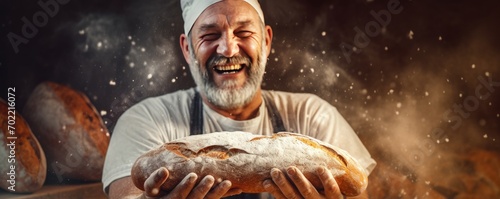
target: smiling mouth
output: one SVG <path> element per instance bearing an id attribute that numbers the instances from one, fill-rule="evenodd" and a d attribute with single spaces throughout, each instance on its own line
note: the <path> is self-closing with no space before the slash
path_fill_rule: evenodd
<path id="1" fill-rule="evenodd" d="M 245 66 L 243 65 L 238 64 L 234 64 L 232 65 L 218 65 L 213 68 L 216 73 L 221 74 L 228 74 L 237 73 L 241 71 Z"/>

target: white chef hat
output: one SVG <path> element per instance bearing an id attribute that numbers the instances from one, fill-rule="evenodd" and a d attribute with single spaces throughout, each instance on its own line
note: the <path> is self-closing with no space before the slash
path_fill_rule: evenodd
<path id="1" fill-rule="evenodd" d="M 214 4 L 223 0 L 181 0 L 182 15 L 184 20 L 184 34 L 188 34 L 197 19 L 205 9 Z M 264 16 L 258 0 L 243 0 L 246 2 L 250 4 L 257 12 L 262 22 L 264 23 Z"/>

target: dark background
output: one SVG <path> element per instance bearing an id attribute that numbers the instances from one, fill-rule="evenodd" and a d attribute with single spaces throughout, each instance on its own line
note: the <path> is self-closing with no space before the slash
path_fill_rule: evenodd
<path id="1" fill-rule="evenodd" d="M 389 23 L 360 48 L 347 60 L 340 46 L 347 44 L 355 47 L 356 27 L 364 31 L 366 25 L 377 21 L 370 13 L 386 10 L 388 1 L 267 0 L 261 2 L 268 23 L 274 30 L 273 51 L 269 59 L 263 87 L 267 89 L 315 93 L 337 107 L 357 132 L 379 164 L 371 177 L 375 181 L 370 191 L 376 198 L 393 197 L 441 197 L 454 198 L 466 194 L 477 195 L 480 185 L 489 189 L 481 192 L 485 196 L 499 196 L 500 108 L 500 85 L 480 92 L 491 94 L 487 99 L 477 99 L 476 88 L 482 86 L 480 78 L 500 83 L 500 14 L 498 1 L 446 0 L 441 1 L 421 0 L 414 1 L 400 0 L 402 12 L 392 15 Z M 20 111 L 36 84 L 45 81 L 52 81 L 67 85 L 86 94 L 98 109 L 110 131 L 118 118 L 127 108 L 145 98 L 192 87 L 194 83 L 178 46 L 179 34 L 183 32 L 179 1 L 158 0 L 144 1 L 91 0 L 85 1 L 71 0 L 59 8 L 27 43 L 19 45 L 19 52 L 15 53 L 7 35 L 13 33 L 22 36 L 23 16 L 32 22 L 35 14 L 43 10 L 36 1 L 18 0 L 0 2 L 0 58 L 2 99 L 6 97 L 8 87 L 16 87 L 16 108 Z M 492 161 L 484 164 L 493 166 L 482 170 L 474 158 L 483 156 Z M 454 111 L 461 105 L 464 112 Z"/>

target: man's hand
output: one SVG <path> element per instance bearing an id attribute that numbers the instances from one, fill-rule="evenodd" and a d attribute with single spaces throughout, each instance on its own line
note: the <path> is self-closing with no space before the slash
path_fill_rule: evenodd
<path id="1" fill-rule="evenodd" d="M 195 173 L 191 173 L 186 176 L 173 190 L 168 193 L 160 189 L 162 185 L 168 178 L 169 172 L 166 168 L 162 167 L 151 174 L 146 180 L 144 184 L 145 190 L 143 194 L 143 198 L 163 198 L 167 199 L 172 198 L 178 199 L 179 198 L 203 198 L 212 199 L 239 194 L 241 193 L 241 189 L 231 189 L 232 185 L 230 181 L 226 180 L 216 184 L 214 177 L 210 175 L 205 176 L 197 185 L 196 182 L 198 177 Z"/>
<path id="2" fill-rule="evenodd" d="M 331 172 L 323 167 L 319 167 L 316 169 L 316 173 L 323 185 L 324 189 L 323 193 L 319 192 L 305 177 L 301 171 L 297 168 L 293 166 L 287 168 L 285 176 L 285 174 L 278 169 L 272 169 L 271 172 L 272 180 L 267 180 L 263 182 L 263 186 L 265 187 L 266 191 L 273 195 L 277 199 L 294 198 L 321 199 L 325 198 L 332 199 L 341 199 L 345 198 L 341 193 L 338 185 Z M 288 176 L 291 181 L 287 179 L 286 174 Z"/>

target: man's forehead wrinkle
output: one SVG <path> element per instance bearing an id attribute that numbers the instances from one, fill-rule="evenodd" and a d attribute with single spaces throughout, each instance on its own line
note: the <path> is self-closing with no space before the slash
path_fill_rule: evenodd
<path id="1" fill-rule="evenodd" d="M 201 31 L 205 31 L 216 28 L 217 27 L 219 26 L 215 23 L 204 23 L 206 24 L 201 24 L 199 30 Z"/>
<path id="2" fill-rule="evenodd" d="M 237 25 L 240 26 L 247 26 L 252 25 L 254 24 L 252 20 L 246 19 L 248 20 L 242 20 L 237 22 Z"/>

